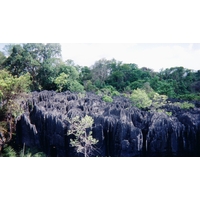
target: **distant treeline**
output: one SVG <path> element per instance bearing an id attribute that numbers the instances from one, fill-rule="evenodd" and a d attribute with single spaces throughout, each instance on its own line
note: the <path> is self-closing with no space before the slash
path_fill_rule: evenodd
<path id="1" fill-rule="evenodd" d="M 91 91 L 97 93 L 103 89 L 111 87 L 112 91 L 123 93 L 130 93 L 138 88 L 143 88 L 146 83 L 156 92 L 161 95 L 165 95 L 171 98 L 190 100 L 200 100 L 200 70 L 195 71 L 178 66 L 156 72 L 146 67 L 140 68 L 134 63 L 125 63 L 112 59 L 113 60 L 102 59 L 97 61 L 91 66 L 80 66 L 75 64 L 73 60 L 69 60 L 63 61 L 61 57 L 61 45 L 57 43 L 49 43 L 45 44 L 41 43 L 28 43 L 26 44 L 15 44 L 5 45 L 4 52 L 0 52 L 0 70 L 4 70 L 4 75 L 7 71 L 12 76 L 18 79 L 23 76 L 27 76 L 22 80 L 28 82 L 24 85 L 29 85 L 29 91 L 53 90 L 60 91 L 71 90 L 69 91 L 76 92 Z M 5 95 L 5 89 L 3 80 L 3 77 L 0 77 L 0 94 L 1 96 Z M 6 83 L 8 89 L 10 83 Z M 27 78 L 29 75 L 30 79 Z"/>

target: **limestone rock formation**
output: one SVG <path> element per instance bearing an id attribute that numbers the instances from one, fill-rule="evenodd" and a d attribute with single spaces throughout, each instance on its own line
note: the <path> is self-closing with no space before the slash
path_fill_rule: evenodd
<path id="1" fill-rule="evenodd" d="M 41 92 L 33 92 L 28 100 L 22 105 L 25 111 L 23 115 L 18 119 L 17 126 L 17 143 L 22 146 L 24 143 L 30 147 L 36 147 L 46 153 L 47 156 L 79 156 L 69 144 L 70 137 L 67 133 L 69 126 L 67 119 L 78 115 L 82 117 L 86 115 L 91 116 L 94 120 L 92 131 L 95 138 L 99 140 L 96 146 L 96 150 L 93 156 L 131 157 L 132 156 L 200 156 L 200 109 L 198 108 L 187 110 L 182 110 L 177 108 L 167 107 L 165 109 L 172 112 L 173 116 L 169 116 L 163 113 L 141 110 L 132 106 L 131 101 L 123 97 L 115 97 L 113 103 L 107 103 L 103 101 L 101 97 L 91 93 L 86 93 L 85 95 L 72 93 L 68 91 L 61 93 L 57 93 L 53 91 L 43 91 Z"/>

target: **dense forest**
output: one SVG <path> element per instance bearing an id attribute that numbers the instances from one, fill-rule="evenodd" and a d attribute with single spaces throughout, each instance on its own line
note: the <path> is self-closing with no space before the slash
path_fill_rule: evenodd
<path id="1" fill-rule="evenodd" d="M 75 64 L 73 60 L 62 61 L 61 45 L 57 43 L 27 43 L 25 44 L 14 44 L 6 45 L 0 55 L 0 149 L 2 156 L 20 156 L 31 155 L 40 156 L 43 154 L 33 153 L 35 151 L 27 150 L 26 155 L 23 148 L 17 152 L 12 149 L 15 135 L 15 119 L 23 112 L 20 107 L 20 102 L 27 98 L 30 92 L 47 90 L 60 92 L 67 91 L 84 94 L 86 92 L 91 92 L 101 96 L 105 102 L 112 102 L 115 96 L 123 96 L 130 99 L 134 105 L 141 109 L 148 109 L 153 108 L 156 110 L 164 103 L 168 101 L 180 101 L 183 107 L 193 107 L 195 102 L 200 100 L 200 70 L 196 71 L 184 68 L 183 66 L 176 66 L 156 72 L 146 67 L 139 68 L 136 63 L 124 63 L 115 59 L 109 60 L 103 58 L 97 61 L 91 66 L 80 66 Z"/>

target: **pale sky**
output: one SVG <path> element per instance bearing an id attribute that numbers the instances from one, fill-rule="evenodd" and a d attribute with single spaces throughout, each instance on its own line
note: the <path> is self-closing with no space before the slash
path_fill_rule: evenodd
<path id="1" fill-rule="evenodd" d="M 134 63 L 141 67 L 147 67 L 153 69 L 154 71 L 158 71 L 163 68 L 163 69 L 172 67 L 181 66 L 189 69 L 196 70 L 200 70 L 200 43 L 61 43 L 62 53 L 62 58 L 64 61 L 68 59 L 74 60 L 75 64 L 82 66 L 90 66 L 100 59 L 104 58 L 109 59 L 115 58 L 115 59 L 124 63 Z M 0 43 L 0 51 L 4 47 L 5 43 Z"/>
<path id="2" fill-rule="evenodd" d="M 178 66 L 182 66 L 189 69 L 198 70 L 200 69 L 200 43 L 138 43 L 117 43 L 86 43 L 72 44 L 62 43 L 62 52 L 63 60 L 72 59 L 77 64 L 83 66 L 91 66 L 96 61 L 102 58 L 110 59 L 114 58 L 125 63 L 134 63 L 141 67 L 147 67 L 152 69 L 155 71 L 159 71 L 162 67 L 163 69 Z"/>

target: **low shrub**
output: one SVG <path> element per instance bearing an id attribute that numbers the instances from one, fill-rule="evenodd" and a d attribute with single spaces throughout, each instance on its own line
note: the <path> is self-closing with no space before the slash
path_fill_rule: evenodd
<path id="1" fill-rule="evenodd" d="M 150 106 L 151 106 L 152 102 L 145 91 L 146 90 L 136 89 L 138 90 L 133 90 L 133 91 L 130 98 L 134 105 L 135 106 L 139 108 L 146 108 Z"/>
<path id="2" fill-rule="evenodd" d="M 105 95 L 104 95 L 102 99 L 104 100 L 102 101 L 109 102 L 113 102 L 113 101 L 112 97 Z"/>
<path id="3" fill-rule="evenodd" d="M 188 109 L 193 108 L 196 106 L 192 103 L 187 102 L 179 103 L 181 102 L 177 102 L 173 104 L 176 106 L 177 106 L 182 109 Z"/>

